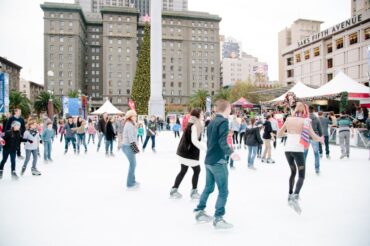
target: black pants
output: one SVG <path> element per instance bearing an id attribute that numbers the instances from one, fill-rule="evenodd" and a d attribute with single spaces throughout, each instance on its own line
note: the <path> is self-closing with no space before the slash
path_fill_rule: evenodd
<path id="1" fill-rule="evenodd" d="M 179 188 L 180 185 L 185 175 L 186 174 L 189 167 L 183 164 L 181 164 L 181 169 L 175 180 L 175 183 L 173 187 L 171 188 Z M 193 189 L 197 189 L 198 182 L 200 171 L 200 165 L 192 167 L 193 171 L 192 184 Z"/>
<path id="2" fill-rule="evenodd" d="M 175 139 L 177 135 L 179 138 L 180 136 L 179 131 L 174 131 Z"/>
<path id="3" fill-rule="evenodd" d="M 329 155 L 330 154 L 329 145 L 329 136 L 325 136 L 324 138 L 325 142 L 325 149 L 326 155 Z M 319 153 L 322 154 L 323 152 L 322 144 L 320 142 L 319 144 Z"/>
<path id="4" fill-rule="evenodd" d="M 234 131 L 233 134 L 233 142 L 234 146 L 236 144 L 238 144 L 238 138 L 239 132 L 238 131 Z"/>
<path id="5" fill-rule="evenodd" d="M 244 145 L 246 145 L 246 141 L 244 135 L 245 137 L 245 132 L 241 132 L 240 135 L 240 140 L 239 138 L 240 146 L 244 141 Z"/>
<path id="6" fill-rule="evenodd" d="M 285 152 L 286 158 L 290 167 L 291 171 L 291 175 L 289 181 L 289 194 L 292 194 L 293 192 L 294 185 L 295 181 L 295 177 L 298 169 L 299 176 L 295 189 L 294 194 L 299 194 L 300 191 L 303 185 L 305 177 L 305 164 L 304 153 L 302 152 Z"/>
<path id="7" fill-rule="evenodd" d="M 15 171 L 16 167 L 16 151 L 12 151 L 11 153 L 8 149 L 3 149 L 3 158 L 0 164 L 0 170 L 3 170 L 4 168 L 5 163 L 6 163 L 9 156 L 10 154 L 11 162 L 11 171 Z"/>
<path id="8" fill-rule="evenodd" d="M 277 137 L 277 131 L 273 131 L 273 132 L 275 135 L 274 141 L 273 142 L 273 146 L 275 150 L 276 148 L 277 140 L 276 135 Z"/>

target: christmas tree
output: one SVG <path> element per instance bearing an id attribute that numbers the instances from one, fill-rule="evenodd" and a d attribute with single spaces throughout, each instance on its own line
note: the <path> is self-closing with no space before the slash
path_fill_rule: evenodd
<path id="1" fill-rule="evenodd" d="M 132 88 L 131 98 L 133 99 L 136 108 L 137 114 L 142 115 L 148 115 L 148 104 L 150 97 L 150 27 L 148 21 L 144 28 L 144 34 L 143 41 L 140 48 L 140 53 L 139 58 L 137 62 L 137 67 L 135 76 Z"/>

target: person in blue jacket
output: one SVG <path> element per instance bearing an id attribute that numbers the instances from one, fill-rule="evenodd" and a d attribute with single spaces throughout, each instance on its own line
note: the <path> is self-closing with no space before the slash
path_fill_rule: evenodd
<path id="1" fill-rule="evenodd" d="M 175 124 L 173 125 L 173 129 L 175 137 L 176 139 L 177 135 L 180 139 L 180 133 L 181 125 L 179 119 L 177 119 Z"/>

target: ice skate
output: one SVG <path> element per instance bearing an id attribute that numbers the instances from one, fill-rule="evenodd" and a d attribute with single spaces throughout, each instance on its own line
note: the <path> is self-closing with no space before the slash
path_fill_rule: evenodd
<path id="1" fill-rule="evenodd" d="M 32 168 L 32 175 L 37 176 L 41 176 L 41 174 L 36 168 Z"/>
<path id="2" fill-rule="evenodd" d="M 153 153 L 156 153 L 156 149 L 154 148 L 152 148 Z"/>
<path id="3" fill-rule="evenodd" d="M 139 188 L 140 187 L 140 183 L 136 182 L 134 182 L 136 183 L 132 186 L 127 187 L 128 190 L 135 190 Z"/>
<path id="4" fill-rule="evenodd" d="M 300 215 L 302 211 L 300 206 L 299 203 L 299 195 L 297 194 L 291 194 L 290 196 L 289 194 L 288 202 L 289 206 L 294 209 L 296 213 Z"/>
<path id="5" fill-rule="evenodd" d="M 330 159 L 330 155 L 326 155 L 326 157 L 329 161 Z"/>
<path id="6" fill-rule="evenodd" d="M 320 154 L 320 158 L 323 158 L 323 154 L 321 152 Z"/>
<path id="7" fill-rule="evenodd" d="M 170 192 L 170 199 L 178 199 L 182 198 L 182 194 L 178 192 L 178 189 L 176 188 L 172 188 Z"/>
<path id="8" fill-rule="evenodd" d="M 340 159 L 343 159 L 346 155 L 347 154 L 342 154 L 340 157 Z"/>
<path id="9" fill-rule="evenodd" d="M 273 159 L 269 158 L 267 160 L 267 164 L 274 164 L 275 162 Z"/>
<path id="10" fill-rule="evenodd" d="M 197 189 L 193 189 L 192 188 L 191 193 L 190 195 L 191 199 L 196 200 L 200 199 L 200 194 L 199 194 Z"/>
<path id="11" fill-rule="evenodd" d="M 21 176 L 23 176 L 26 170 L 26 167 L 23 166 L 21 172 Z"/>
<path id="12" fill-rule="evenodd" d="M 3 177 L 3 170 L 0 170 L 0 179 L 4 178 Z"/>
<path id="13" fill-rule="evenodd" d="M 19 178 L 16 172 L 14 171 L 12 171 L 11 174 L 12 180 L 16 180 L 15 181 L 19 179 Z"/>
<path id="14" fill-rule="evenodd" d="M 202 222 L 204 223 L 211 222 L 213 218 L 211 216 L 207 215 L 205 211 L 201 210 L 200 211 L 196 211 L 195 214 L 195 218 L 197 222 Z"/>
<path id="15" fill-rule="evenodd" d="M 25 158 L 21 155 L 17 156 L 19 158 L 17 159 L 23 160 Z"/>
<path id="16" fill-rule="evenodd" d="M 257 170 L 256 167 L 252 166 L 248 166 L 248 169 L 256 171 L 254 170 Z"/>
<path id="17" fill-rule="evenodd" d="M 64 154 L 67 154 L 68 150 L 66 150 L 65 149 Z"/>
<path id="18" fill-rule="evenodd" d="M 218 218 L 217 218 L 213 221 L 213 225 L 215 229 L 230 229 L 234 226 L 233 225 L 227 222 L 221 217 Z"/>
<path id="19" fill-rule="evenodd" d="M 320 170 L 315 170 L 316 175 L 320 176 L 318 175 L 320 175 Z"/>
<path id="20" fill-rule="evenodd" d="M 264 163 L 268 161 L 264 158 L 261 158 L 261 162 Z"/>
<path id="21" fill-rule="evenodd" d="M 112 151 L 110 154 L 111 157 L 114 157 L 115 156 Z"/>

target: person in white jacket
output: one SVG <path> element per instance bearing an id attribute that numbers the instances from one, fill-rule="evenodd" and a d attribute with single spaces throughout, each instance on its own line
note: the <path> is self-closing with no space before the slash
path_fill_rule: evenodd
<path id="1" fill-rule="evenodd" d="M 199 109 L 193 109 L 190 114 L 191 115 L 187 125 L 181 138 L 177 151 L 178 158 L 181 165 L 181 169 L 176 178 L 173 186 L 170 192 L 170 198 L 177 199 L 181 198 L 183 196 L 177 191 L 189 167 L 193 169 L 192 185 L 192 189 L 190 195 L 192 199 L 199 199 L 200 196 L 197 190 L 199 175 L 201 170 L 199 161 L 200 155 L 200 150 L 206 151 L 206 145 L 201 142 L 201 138 L 203 130 L 201 120 L 203 116 L 203 112 Z"/>
<path id="2" fill-rule="evenodd" d="M 40 136 L 37 129 L 37 124 L 35 120 L 29 120 L 27 127 L 28 128 L 25 132 L 23 136 L 23 139 L 28 140 L 25 143 L 26 156 L 23 167 L 22 166 L 21 175 L 23 176 L 27 168 L 28 163 L 30 160 L 31 154 L 33 155 L 32 170 L 31 168 L 32 174 L 32 175 L 39 176 L 42 174 L 37 170 L 36 164 L 37 166 L 38 152 L 38 148 L 40 140 Z"/>

